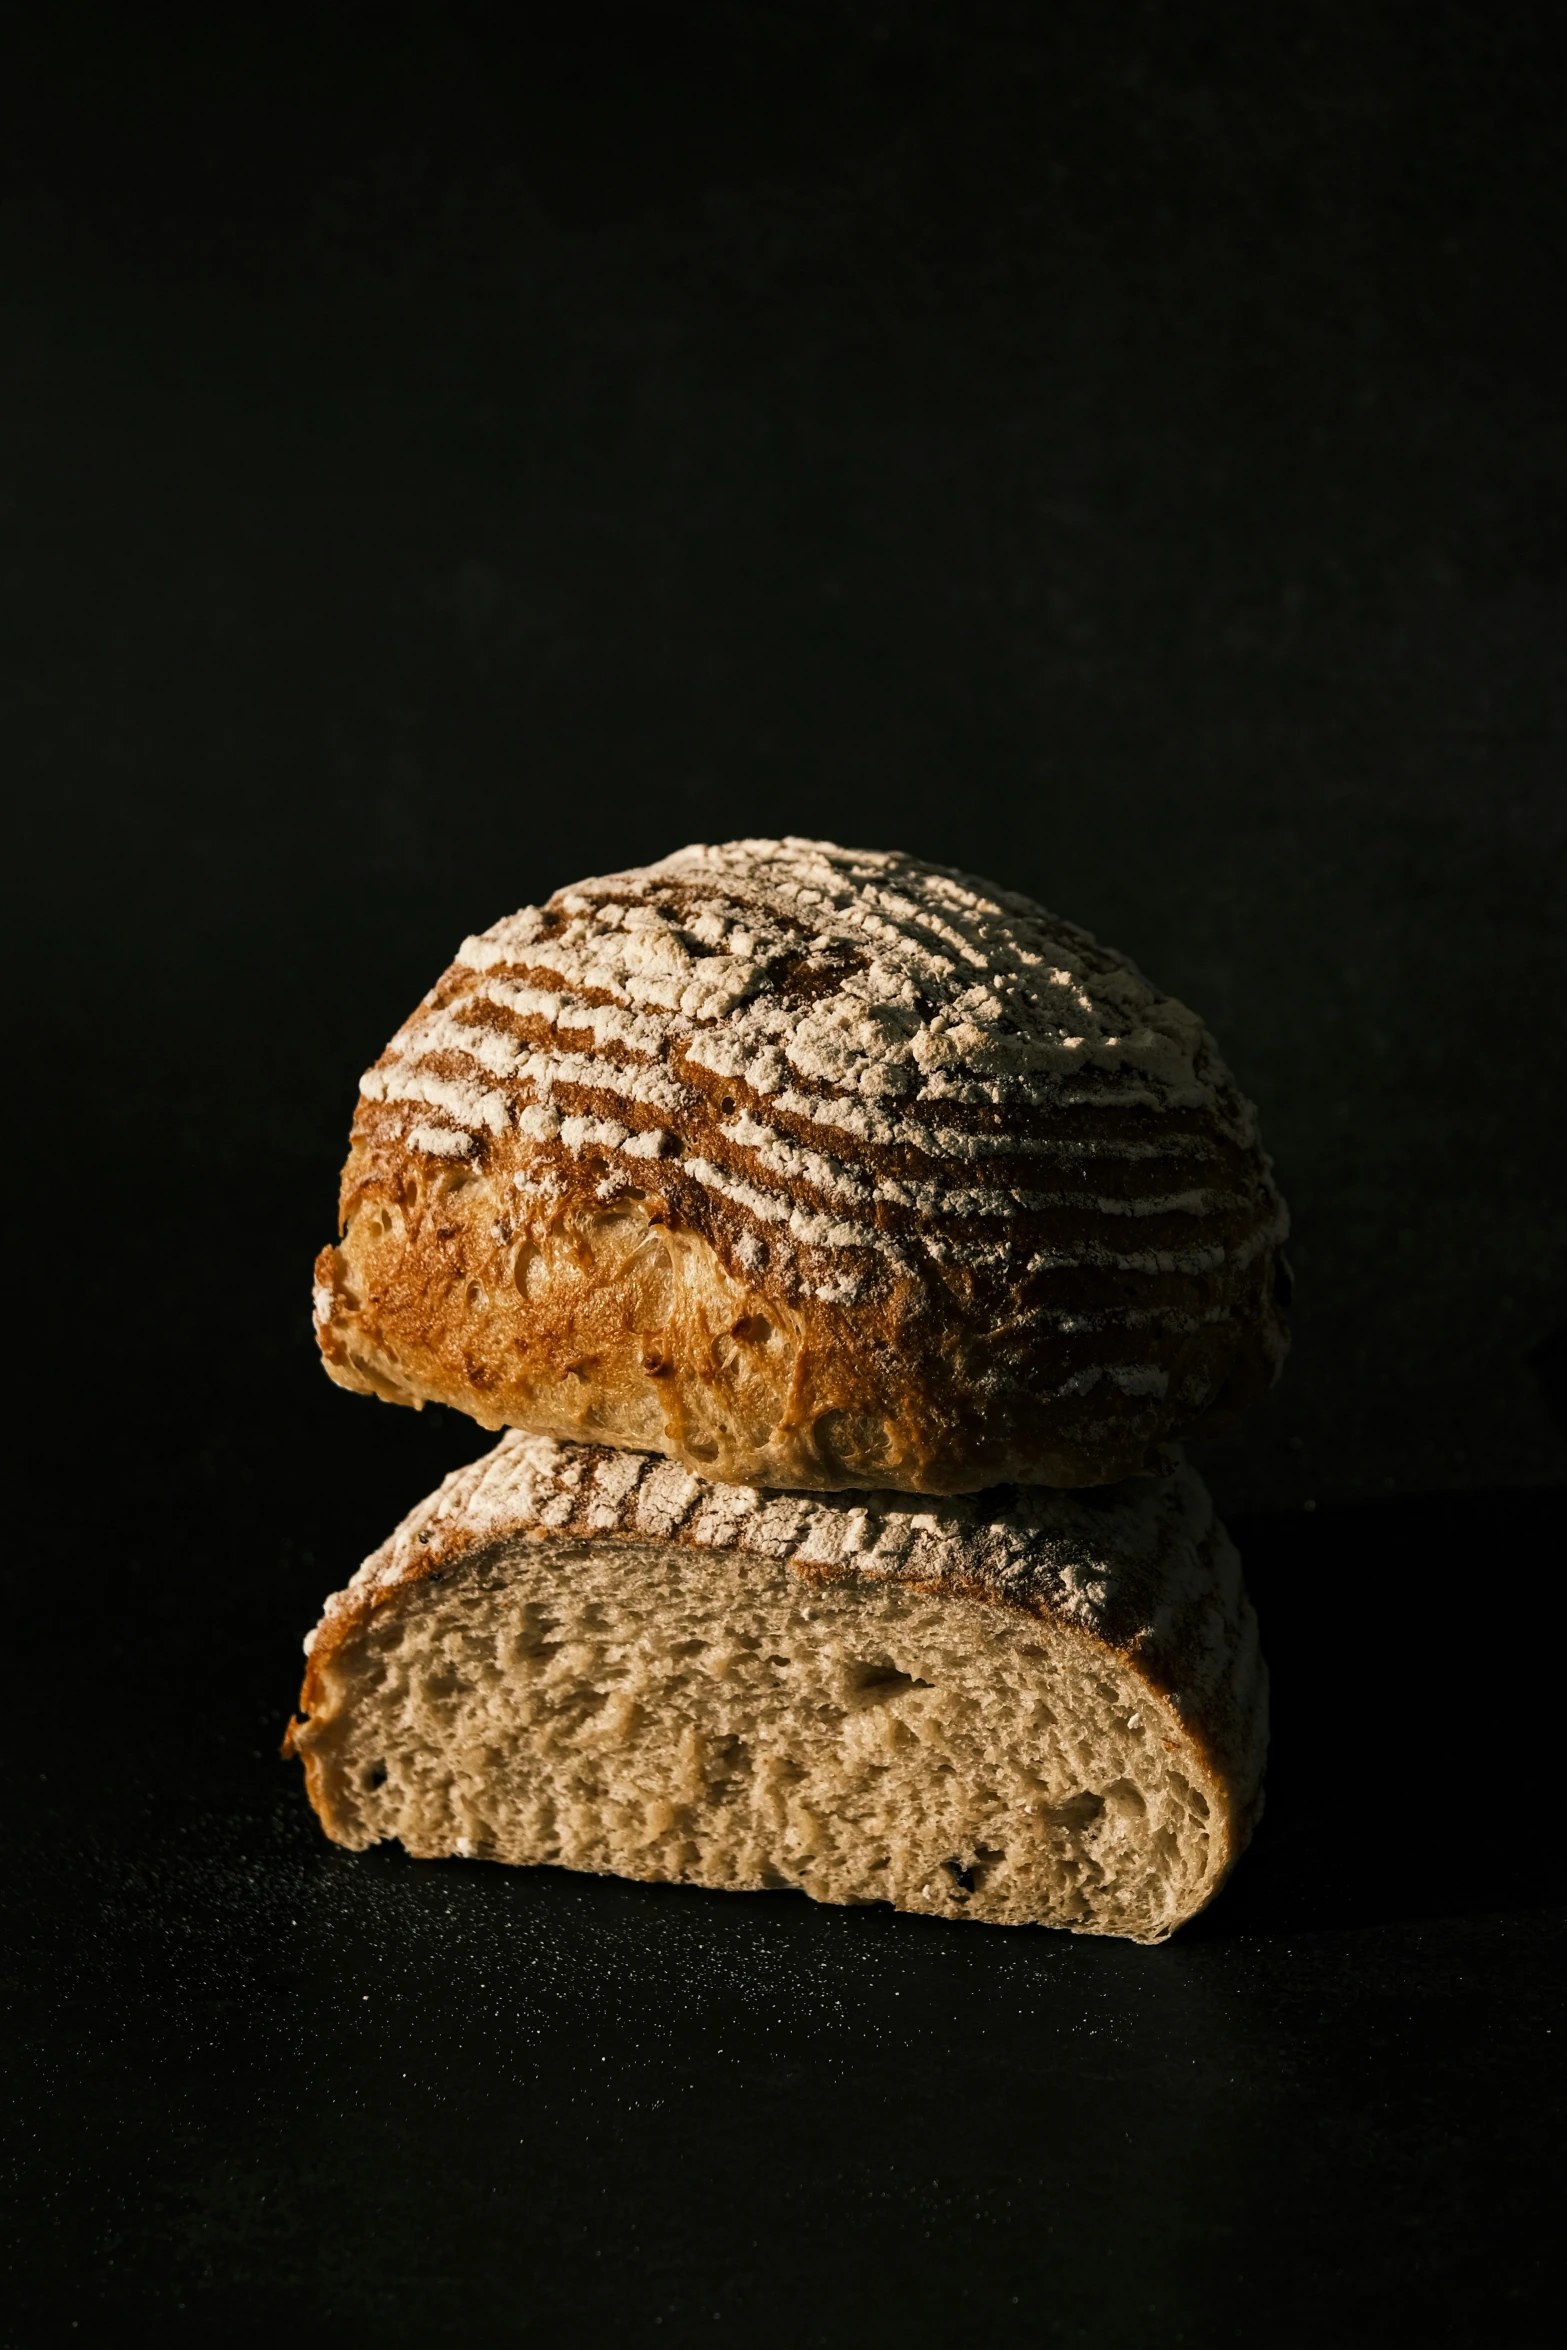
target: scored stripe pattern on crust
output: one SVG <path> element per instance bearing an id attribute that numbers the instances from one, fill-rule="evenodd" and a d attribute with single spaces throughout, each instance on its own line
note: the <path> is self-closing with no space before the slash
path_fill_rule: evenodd
<path id="1" fill-rule="evenodd" d="M 910 858 L 787 839 L 689 849 L 642 870 L 583 883 L 466 941 L 455 965 L 362 1081 L 361 1130 L 442 1161 L 509 1164 L 519 1207 L 544 1206 L 595 1166 L 603 1199 L 651 1174 L 674 1206 L 683 1199 L 742 1271 L 788 1294 L 848 1304 L 888 1274 L 928 1280 L 938 1269 L 981 1291 L 1075 1275 L 1233 1277 L 1283 1238 L 1286 1220 L 1246 1104 L 1196 1015 L 1153 989 L 1127 960 L 1027 900 Z M 1223 1314 L 1137 1297 L 1035 1303 L 1047 1321 L 1125 1329 L 1128 1360 L 1096 1362 L 1083 1376 L 1133 1394 L 1157 1379 L 1132 1334 Z"/>

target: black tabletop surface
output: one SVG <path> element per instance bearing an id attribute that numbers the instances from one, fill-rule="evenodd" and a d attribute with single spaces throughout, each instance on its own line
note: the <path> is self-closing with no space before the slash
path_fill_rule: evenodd
<path id="1" fill-rule="evenodd" d="M 1555 2337 L 1562 2189 L 1559 1676 L 1563 1372 L 1560 1057 L 1563 609 L 1560 54 L 1545 8 L 814 7 L 7 9 L 1 647 L 12 802 L 9 1345 L 6 2340 L 488 2341 L 1531 2344 Z M 336 1392 L 314 1364 L 307 1300 L 358 1075 L 468 931 L 566 881 L 696 839 L 790 830 L 902 847 L 992 874 L 1099 930 L 1210 1018 L 1260 1111 L 1297 1219 L 1298 1344 L 1279 1395 L 1202 1461 L 1241 1545 L 1275 1680 L 1268 1811 L 1253 1850 L 1213 1908 L 1162 1949 L 329 1847 L 276 1748 L 320 1601 L 482 1432 Z"/>

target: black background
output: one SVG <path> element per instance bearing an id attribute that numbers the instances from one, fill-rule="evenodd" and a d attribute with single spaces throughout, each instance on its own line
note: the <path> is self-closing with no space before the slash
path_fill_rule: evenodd
<path id="1" fill-rule="evenodd" d="M 4 8 L 4 617 L 12 1095 L 9 1847 L 14 2339 L 106 2339 L 136 2323 L 246 2339 L 1536 2343 L 1559 2300 L 1558 1502 L 1562 1474 L 1561 911 L 1563 73 L 1546 7 L 817 7 Z M 1276 1681 L 1270 1809 L 1255 1851 L 1214 1909 L 1162 1951 L 327 1848 L 274 1749 L 320 1600 L 479 1433 L 338 1394 L 314 1367 L 304 1292 L 330 1217 L 354 1080 L 466 932 L 566 881 L 699 839 L 785 829 L 908 848 L 994 874 L 1097 929 L 1209 1016 L 1261 1111 L 1297 1219 L 1298 1347 L 1280 1396 L 1204 1462 L 1244 1549 Z"/>

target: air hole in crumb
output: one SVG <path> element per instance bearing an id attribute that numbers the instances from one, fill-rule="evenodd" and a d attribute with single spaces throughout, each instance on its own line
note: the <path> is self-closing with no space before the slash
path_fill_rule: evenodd
<path id="1" fill-rule="evenodd" d="M 733 1336 L 746 1345 L 765 1346 L 773 1335 L 773 1326 L 766 1316 L 758 1313 L 744 1316 L 732 1326 Z"/>
<path id="2" fill-rule="evenodd" d="M 943 1864 L 952 1877 L 956 1885 L 965 1893 L 971 1893 L 975 1888 L 975 1878 L 972 1868 L 965 1865 L 959 1858 L 951 1858 Z"/>
<path id="3" fill-rule="evenodd" d="M 861 1662 L 850 1667 L 850 1685 L 856 1697 L 864 1704 L 884 1702 L 911 1690 L 929 1688 L 932 1684 L 902 1671 L 888 1663 Z"/>
<path id="4" fill-rule="evenodd" d="M 382 1760 L 370 1766 L 364 1774 L 364 1784 L 367 1790 L 374 1791 L 385 1785 L 388 1775 L 388 1768 Z"/>
<path id="5" fill-rule="evenodd" d="M 1054 1823 L 1079 1832 L 1091 1825 L 1101 1817 L 1105 1808 L 1105 1798 L 1097 1793 L 1085 1790 L 1049 1811 L 1046 1816 Z"/>
<path id="6" fill-rule="evenodd" d="M 725 1095 L 721 1100 L 719 1105 L 721 1114 L 728 1115 L 733 1113 L 736 1105 L 734 1097 Z"/>
<path id="7" fill-rule="evenodd" d="M 717 1459 L 719 1448 L 715 1442 L 704 1440 L 694 1440 L 689 1443 L 687 1448 L 694 1458 L 705 1461 Z"/>

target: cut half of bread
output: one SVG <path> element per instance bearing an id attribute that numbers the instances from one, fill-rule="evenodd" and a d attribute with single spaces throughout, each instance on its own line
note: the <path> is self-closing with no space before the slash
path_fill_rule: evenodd
<path id="1" fill-rule="evenodd" d="M 704 1484 L 667 1460 L 513 1433 L 421 1504 L 328 1607 L 310 1642 L 300 1715 L 287 1733 L 327 1835 L 355 1850 L 395 1837 L 416 1857 L 481 1857 L 736 1889 L 796 1887 L 819 1899 L 1159 1941 L 1210 1900 L 1245 1844 L 1260 1809 L 1267 1681 L 1236 1555 L 1194 1470 L 1071 1495 L 1021 1488 L 933 1505 L 891 1492 L 810 1497 Z"/>

